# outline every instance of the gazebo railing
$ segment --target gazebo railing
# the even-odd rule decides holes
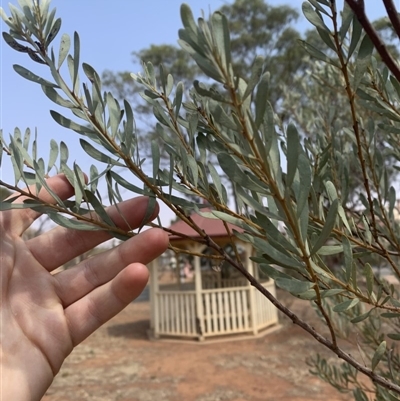
[[[206,336],[220,335],[246,332],[251,330],[251,326],[249,308],[249,287],[240,287],[206,290],[202,291],[203,310],[204,314],[203,335]]]
[[[195,291],[160,291],[156,293],[156,300],[155,334],[179,336],[186,336],[193,337],[198,336],[198,322],[196,318],[196,295]]]
[[[185,337],[195,337],[202,338],[222,335],[246,333],[252,332],[256,334],[260,330],[278,322],[277,310],[265,297],[254,288],[249,286],[209,289],[201,289],[200,298],[196,297],[196,291],[165,291],[159,290],[155,292],[156,314],[154,318],[154,333],[156,337],[161,335]],[[275,283],[271,280],[263,284],[269,291],[275,295]],[[198,298],[201,304],[196,304]]]

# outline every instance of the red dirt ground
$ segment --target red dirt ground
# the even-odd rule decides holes
[[[282,328],[262,338],[208,344],[149,341],[147,335],[150,314],[148,302],[135,302],[75,349],[66,362],[42,401],[76,401],[80,400],[103,401],[248,401],[297,401],[314,400],[341,401],[353,399],[348,395],[341,394],[311,374],[304,360],[318,351],[324,351],[310,336],[285,318],[281,318]],[[314,319],[312,310],[307,302],[296,301],[291,307],[307,319]],[[338,361],[333,356],[331,361]]]

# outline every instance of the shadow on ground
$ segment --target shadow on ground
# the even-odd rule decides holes
[[[107,327],[108,335],[115,337],[123,337],[129,339],[143,339],[147,341],[148,337],[147,333],[150,327],[150,322],[147,318],[146,320],[140,320],[133,322],[125,323],[121,324],[117,324]]]

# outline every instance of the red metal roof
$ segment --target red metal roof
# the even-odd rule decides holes
[[[202,229],[211,237],[228,237],[227,231],[222,221],[218,219],[207,218],[196,213],[192,213],[190,217],[196,225]],[[195,238],[199,238],[201,236],[185,222],[181,220],[169,226],[169,229],[182,234],[188,236]],[[244,230],[230,223],[226,223],[230,230],[235,229],[236,231],[243,232]],[[169,240],[177,240],[182,238],[176,235],[171,235]],[[202,209],[203,212],[210,212],[210,209]]]

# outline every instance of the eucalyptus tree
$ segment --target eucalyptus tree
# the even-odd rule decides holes
[[[297,40],[301,38],[300,34],[293,26],[298,19],[299,13],[296,9],[289,6],[273,6],[262,0],[236,0],[231,4],[226,4],[219,10],[227,16],[231,34],[231,48],[232,62],[235,74],[243,78],[248,79],[252,64],[256,55],[262,55],[269,70],[275,79],[270,81],[270,102],[274,105],[282,99],[282,92],[283,82],[294,87],[296,74],[306,68],[306,52],[298,45]],[[192,87],[195,80],[208,80],[207,76],[197,65],[187,52],[177,45],[167,44],[153,44],[147,48],[132,52],[132,60],[135,65],[150,62],[157,68],[161,63],[166,73],[172,74],[177,82],[182,81],[187,90]],[[136,111],[140,111],[137,119],[142,128],[139,139],[142,148],[146,148],[150,151],[151,140],[155,140],[159,137],[154,129],[152,107],[148,103],[143,101],[140,95],[140,85],[131,79],[130,71],[115,72],[107,69],[102,74],[102,81],[106,88],[114,93],[118,99],[126,99],[135,105]]]
[[[400,254],[399,189],[392,177],[387,160],[394,160],[397,170],[400,157],[400,70],[364,13],[361,1],[348,0],[340,14],[334,0],[310,0],[302,5],[305,16],[316,29],[324,46],[319,47],[304,41],[299,44],[313,59],[308,79],[318,84],[301,96],[321,96],[321,102],[335,100],[331,92],[325,98],[321,85],[332,86],[346,101],[339,111],[315,107],[301,112],[291,105],[287,110],[294,123],[284,123],[270,101],[270,87],[275,78],[263,56],[255,56],[248,76],[241,76],[235,66],[228,19],[222,12],[216,12],[208,19],[195,19],[188,5],[181,6],[182,28],[179,32],[180,46],[208,79],[195,83],[184,99],[185,85],[164,69],[145,62],[142,74],[131,74],[132,79],[142,88],[142,97],[152,108],[156,121],[155,130],[163,143],[168,162],[160,165],[160,149],[156,141],[151,144],[152,172],[144,172],[142,150],[138,144],[132,108],[128,101],[119,102],[115,94],[103,90],[100,76],[91,65],[81,62],[79,34],[62,34],[57,49],[54,44],[62,23],[49,8],[49,1],[20,0],[21,10],[10,6],[11,18],[0,12],[10,31],[2,35],[8,44],[50,70],[53,80],[47,80],[18,65],[13,67],[22,77],[41,85],[45,96],[66,109],[67,116],[51,110],[52,117],[62,126],[81,135],[81,146],[90,157],[104,164],[102,172],[92,166],[88,183],[77,163],[69,164],[66,144],[52,141],[49,161],[38,158],[28,135],[16,130],[9,142],[2,138],[2,150],[12,159],[16,182],[0,184],[16,192],[12,199],[1,203],[3,209],[27,207],[45,213],[57,224],[76,230],[106,230],[117,238],[124,239],[136,234],[115,227],[96,191],[100,181],[107,186],[110,203],[121,201],[120,189],[150,196],[148,216],[152,214],[157,199],[162,202],[199,234],[198,241],[213,250],[212,257],[237,269],[282,312],[340,359],[341,363],[332,364],[316,354],[309,361],[314,372],[343,392],[351,392],[357,400],[367,400],[370,393],[378,400],[394,400],[400,397],[399,375],[400,303],[398,290],[379,276],[371,263],[384,263],[396,279],[400,279],[399,258]],[[286,307],[257,281],[243,266],[232,239],[231,246],[234,252],[228,254],[190,218],[193,211],[212,219],[218,219],[241,228],[241,232],[232,231],[226,224],[227,234],[252,244],[257,253],[252,258],[263,272],[273,278],[278,286],[295,297],[310,301],[325,324],[320,331]],[[75,190],[75,200],[62,201],[46,186],[46,177],[58,161],[57,169],[65,174]],[[237,211],[232,209],[218,168],[231,179],[239,207]],[[44,203],[36,194],[43,187],[53,194],[55,204]],[[360,355],[347,352],[347,338],[356,338]],[[389,8],[388,13],[396,34],[400,37],[397,13]],[[36,193],[24,191],[19,184],[35,184]],[[362,178],[361,185],[355,185],[351,178],[357,170]],[[329,257],[340,255],[341,266],[333,266]],[[62,76],[60,67],[66,62],[70,76]],[[136,177],[143,183],[141,187],[133,185],[129,177]],[[187,201],[187,194],[201,199],[198,203]],[[308,129],[313,142],[301,134]],[[15,203],[21,195],[28,197],[23,203]],[[204,201],[211,206],[211,211],[203,211]],[[211,156],[218,161],[218,167],[209,162]],[[336,111],[347,118],[337,118]],[[285,102],[296,102],[290,96]],[[187,251],[170,247],[180,253]],[[370,380],[360,379],[360,373]],[[385,147],[376,146],[381,140]],[[375,56],[374,45],[380,55]]]

